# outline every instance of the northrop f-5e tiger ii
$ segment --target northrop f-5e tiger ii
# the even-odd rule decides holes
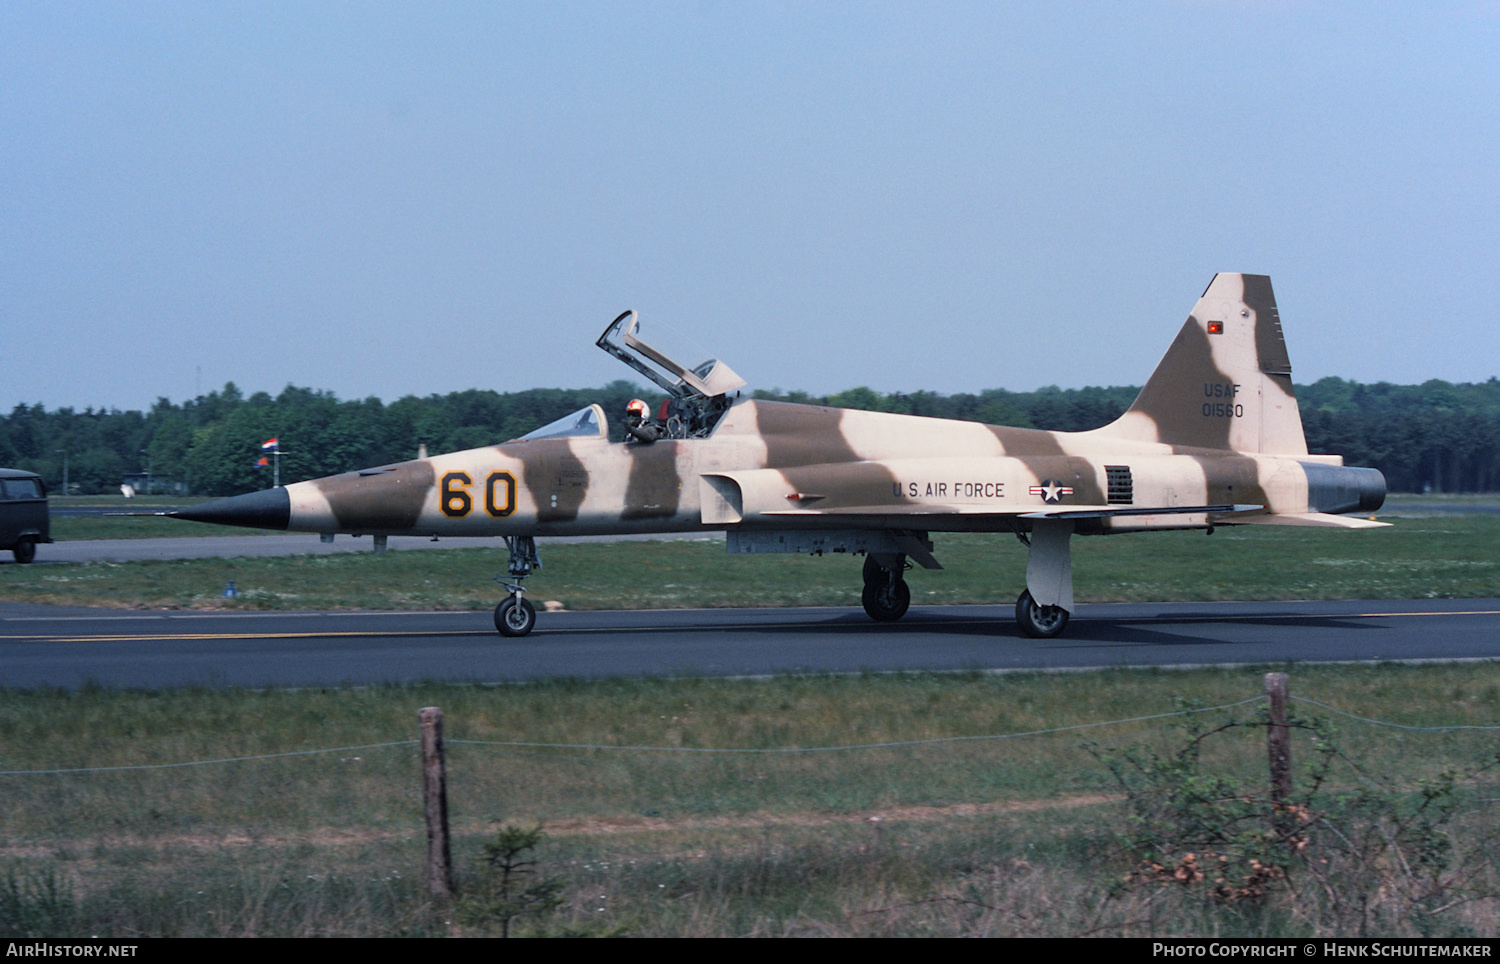
[[[1074,608],[1071,537],[1251,524],[1359,528],[1383,525],[1348,513],[1369,514],[1384,503],[1385,478],[1374,468],[1344,467],[1340,455],[1309,455],[1290,376],[1290,364],[1270,280],[1266,276],[1223,273],[1215,276],[1131,407],[1113,423],[1091,431],[1057,432],[742,398],[743,379],[715,358],[689,369],[640,338],[636,312],[625,311],[608,326],[596,344],[660,386],[669,396],[656,412],[632,402],[624,442],[609,441],[605,412],[596,404],[501,444],[306,481],[174,511],[177,518],[267,529],[373,536],[378,551],[392,535],[503,537],[509,550],[507,595],[495,610],[496,627],[506,637],[530,633],[537,615],[524,596],[524,581],[539,564],[535,539],[554,536],[724,531],[728,553],[863,553],[863,607],[874,620],[897,621],[911,603],[904,572],[912,565],[940,569],[929,535],[936,532],[1014,533],[1027,547],[1026,587],[1015,604],[1019,629],[1030,638],[1062,634]]]

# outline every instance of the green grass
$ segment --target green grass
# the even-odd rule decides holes
[[[1149,533],[1073,540],[1076,595],[1082,601],[1452,598],[1500,596],[1500,514],[1406,518],[1392,528],[1358,531],[1260,527],[1219,528],[1211,537],[1201,532]],[[0,567],[0,600],[123,607],[315,609],[345,608],[478,610],[492,607],[500,594],[491,577],[505,565],[504,548],[309,556]],[[568,609],[641,609],[687,607],[859,605],[859,556],[727,555],[720,541],[541,544],[544,568],[527,584],[534,600],[558,600]],[[912,570],[908,575],[914,605],[1013,602],[1024,585],[1025,550],[1009,536],[936,534],[934,540],[943,571]],[[220,596],[227,580],[234,579],[242,595],[228,602]]]
[[[567,903],[549,926],[651,935],[1219,933],[1331,934],[1282,895],[1256,904],[1219,904],[1183,887],[1121,889],[1129,865],[1116,835],[1131,825],[1104,768],[1081,744],[1180,746],[1173,720],[1156,720],[1050,735],[796,755],[721,755],[502,747],[482,741],[770,749],[984,736],[1174,712],[1185,699],[1209,706],[1237,702],[1262,693],[1260,670],[1061,675],[905,675],[725,680],[559,682],[490,688],[437,685],[318,691],[8,692],[0,703],[0,769],[159,765],[394,741],[400,746],[179,768],[0,777],[0,886],[0,913],[59,934],[438,934],[455,932],[420,884],[424,846],[415,741],[417,709],[437,704],[446,710],[450,808],[460,880],[472,885],[482,840],[499,821],[547,825],[539,873],[562,880]],[[1312,667],[1293,670],[1292,694],[1411,726],[1493,723],[1500,715],[1500,665]],[[1408,789],[1450,767],[1474,768],[1495,756],[1493,731],[1416,733],[1337,719],[1337,744],[1360,769],[1341,764],[1333,779],[1349,789],[1389,777]],[[1263,783],[1266,747],[1261,732],[1245,728],[1205,745],[1206,770]],[[1462,786],[1470,811],[1452,838],[1456,852],[1490,854],[1495,788],[1486,781]],[[1496,932],[1496,903],[1489,898],[1428,922],[1437,933]],[[1251,706],[1204,715],[1204,724],[1257,718]],[[1297,734],[1292,762],[1309,762],[1311,739]],[[1390,918],[1390,933],[1415,933],[1416,923]]]
[[[403,745],[196,767],[0,777],[0,930],[9,935],[442,935],[468,932],[425,893],[415,718],[422,705],[446,709],[450,799],[459,885],[473,888],[482,841],[498,821],[547,824],[538,872],[562,881],[567,904],[544,924],[556,931],[672,936],[1168,935],[1331,936],[1350,932],[1303,898],[1279,890],[1262,900],[1226,903],[1177,885],[1127,887],[1119,834],[1133,826],[1101,763],[1081,745],[1173,747],[1182,737],[1164,720],[1060,734],[799,755],[719,755],[500,747],[471,741],[774,749],[993,735],[1171,712],[1185,699],[1207,706],[1260,694],[1259,670],[1133,671],[1061,676],[910,675],[734,681],[564,681],[500,688],[429,686],[309,691],[8,691],[0,702],[0,770],[141,766],[391,742]],[[1075,540],[1077,594],[1083,601],[1500,596],[1500,517],[1477,515],[1402,519],[1394,529],[1359,532],[1248,528]],[[272,608],[489,608],[503,551],[452,550],[343,556],[0,567],[0,599],[120,606],[221,607],[223,582],[234,577],[243,595],[229,605]],[[546,546],[532,595],[577,608],[857,604],[859,558],[725,555],[719,543],[665,542]],[[1296,668],[1292,694],[1411,726],[1493,723],[1500,715],[1500,665]],[[1475,769],[1496,754],[1492,730],[1418,734],[1336,719],[1347,764],[1335,776],[1351,793],[1371,779],[1410,789],[1450,768]],[[1494,786],[1471,781],[1460,788],[1470,809],[1444,842],[1469,859],[1478,898],[1432,915],[1386,900],[1370,934],[1496,935]],[[1024,579],[1024,551],[1009,537],[936,536],[943,572],[910,572],[914,603],[1012,602]],[[1203,756],[1210,773],[1255,782],[1265,767],[1265,741],[1247,728],[1214,740]],[[1310,759],[1310,739],[1297,736],[1293,763]],[[1254,719],[1252,706],[1207,717]]]

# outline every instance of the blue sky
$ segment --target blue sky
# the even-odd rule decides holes
[[[248,391],[303,385],[354,397],[592,385],[631,374],[591,344],[619,310],[637,308],[648,339],[663,323],[726,360],[756,387],[957,391],[1142,383],[1216,270],[1268,273],[1275,284],[1297,380],[1482,381],[1500,373],[1500,3],[1178,2],[1130,4],[556,3],[500,4],[0,4],[0,402],[134,408],[235,382]]]

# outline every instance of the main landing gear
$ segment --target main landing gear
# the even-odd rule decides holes
[[[1026,637],[1041,639],[1057,638],[1066,630],[1074,603],[1070,542],[1076,523],[1070,518],[1038,518],[1031,522],[1030,530],[1015,533],[1028,550],[1026,587],[1017,600],[1015,612],[1019,630]],[[903,573],[912,566],[907,557],[912,555],[927,568],[940,568],[931,556],[931,547],[923,533],[918,537],[907,534],[906,551],[888,551],[902,544],[889,545],[882,551],[866,550],[861,601],[867,614],[878,622],[893,622],[902,618],[910,608],[911,594]]]
[[[864,587],[861,598],[864,609],[871,618],[883,622],[894,622],[903,617],[909,608],[911,596],[909,588],[903,577],[904,571],[911,567],[903,554],[867,554],[863,570]]]
[[[1016,605],[1016,618],[1022,635],[1032,638],[1050,639],[1059,636],[1067,626],[1070,612],[1074,607],[1070,549],[1070,538],[1074,530],[1074,523],[1068,520],[1042,519],[1034,523],[1030,534],[1017,533],[1018,538],[1028,547],[1027,589],[1021,593]]]
[[[523,580],[541,566],[533,537],[507,536],[505,540],[509,551],[508,569],[509,581],[498,575],[494,578],[512,594],[497,606],[494,616],[496,628],[500,634],[509,637],[520,637],[529,634],[535,625],[536,613],[532,604],[524,598]]]
[[[1023,635],[1032,638],[1053,638],[1059,636],[1066,627],[1069,617],[1068,611],[1056,605],[1045,606],[1038,604],[1033,598],[1029,590],[1025,590],[1020,595],[1016,604],[1016,620]]]

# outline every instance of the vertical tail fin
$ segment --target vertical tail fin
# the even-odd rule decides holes
[[[1208,286],[1170,348],[1130,408],[1119,420],[1099,430],[1104,435],[1190,447],[1278,455],[1307,455],[1306,441],[1290,376],[1291,368],[1270,279],[1262,275],[1219,273]]]

